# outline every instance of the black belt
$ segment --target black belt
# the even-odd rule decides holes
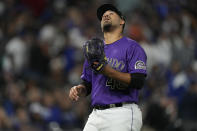
[[[103,110],[115,107],[122,107],[123,105],[124,104],[130,104],[134,102],[128,102],[130,103],[126,102],[128,103],[119,103],[105,105],[97,105],[93,106],[94,109]]]

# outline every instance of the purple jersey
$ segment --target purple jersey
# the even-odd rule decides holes
[[[126,37],[124,37],[119,40],[111,44],[105,44],[105,52],[107,59],[108,63],[112,68],[122,72],[131,73],[141,73],[146,74],[146,62],[147,58],[145,52],[137,42]],[[133,88],[128,88],[127,92],[121,91],[112,91],[111,89],[111,85],[112,87],[114,83],[109,82],[110,78],[101,74],[94,73],[91,69],[87,61],[84,62],[83,70],[81,78],[91,83],[92,85],[92,90],[91,94],[92,106],[97,105],[102,105],[118,103],[123,102],[138,102],[138,90]]]

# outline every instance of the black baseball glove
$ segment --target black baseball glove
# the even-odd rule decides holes
[[[83,46],[83,48],[84,54],[88,62],[93,70],[98,73],[102,71],[104,67],[107,63],[107,60],[105,56],[104,49],[104,45],[103,40],[102,40],[98,38],[94,38],[92,39],[87,41]]]

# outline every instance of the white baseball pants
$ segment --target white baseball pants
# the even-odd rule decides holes
[[[133,104],[123,104],[123,106],[121,107],[116,107],[103,110],[93,109],[92,113],[90,114],[87,122],[85,126],[83,131],[140,131],[142,126],[142,115],[141,111],[138,106],[139,105]]]

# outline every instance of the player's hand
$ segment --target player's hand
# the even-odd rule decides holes
[[[75,86],[71,88],[69,94],[69,98],[74,101],[78,101],[80,97],[86,96],[86,89],[84,85],[77,85],[79,86]]]

